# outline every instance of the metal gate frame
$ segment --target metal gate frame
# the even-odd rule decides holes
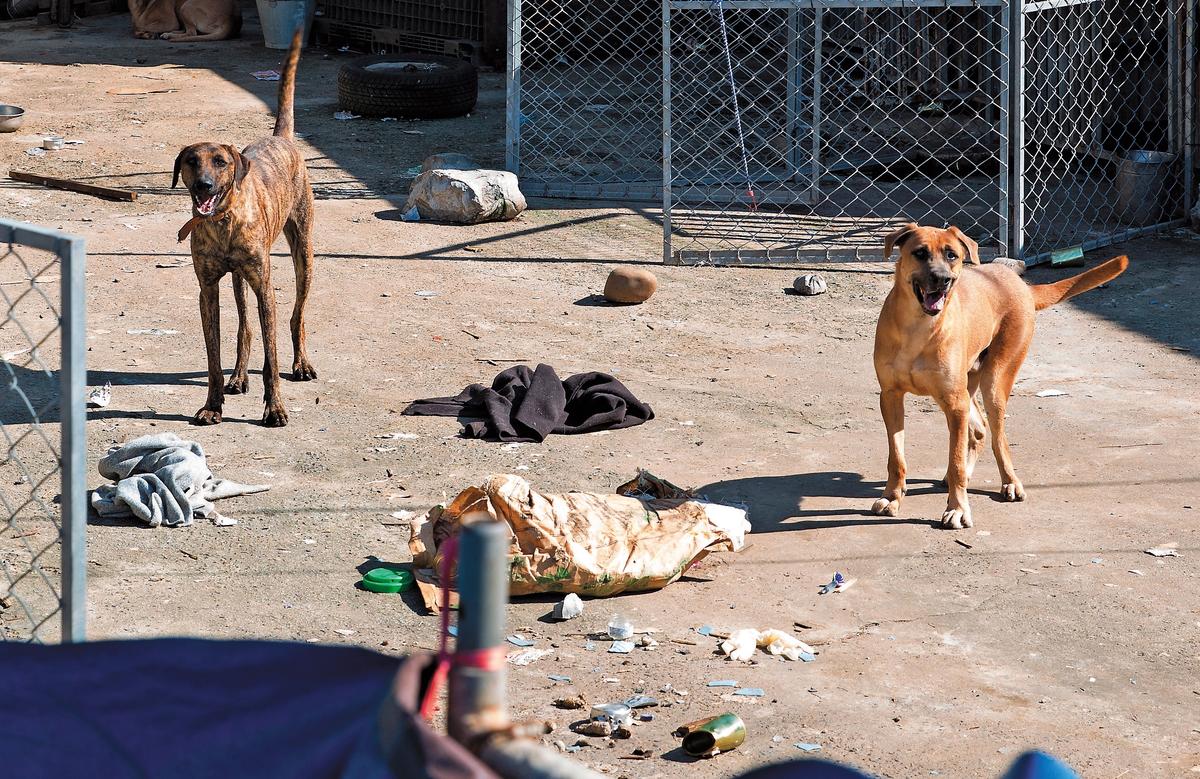
[[[60,446],[57,459],[60,472],[60,501],[59,542],[61,550],[61,577],[57,596],[61,622],[61,639],[65,644],[86,640],[86,525],[88,505],[85,477],[86,461],[85,405],[86,375],[85,242],[83,238],[36,226],[0,219],[0,257],[6,247],[10,255],[22,246],[56,255],[61,269],[61,295],[58,312],[61,361],[58,379],[58,406],[60,430]],[[8,391],[18,390],[17,376],[9,369]],[[0,324],[12,321],[21,329],[20,321],[13,318],[11,304]],[[4,429],[4,437],[9,447],[4,457],[10,456],[15,445]],[[31,286],[37,288],[36,274],[28,277]],[[38,641],[36,620],[31,640]],[[28,617],[35,620],[22,602]],[[46,577],[34,561],[37,572]]]

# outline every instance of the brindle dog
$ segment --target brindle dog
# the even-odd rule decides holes
[[[273,135],[250,144],[241,152],[229,144],[197,143],[185,147],[175,160],[173,188],[181,176],[193,199],[193,216],[178,233],[180,242],[191,233],[191,253],[200,288],[200,308],[208,365],[208,402],[194,415],[193,424],[205,425],[221,423],[224,395],[246,393],[249,385],[247,371],[252,334],[247,317],[245,285],[250,287],[257,299],[265,353],[263,372],[265,410],[262,424],[271,427],[287,425],[288,417],[280,395],[276,340],[276,303],[271,277],[270,248],[281,232],[288,238],[296,276],[296,297],[290,324],[294,354],[292,380],[309,381],[318,375],[307,358],[304,309],[313,278],[312,237],[314,202],[303,156],[293,140],[293,95],[302,34],[298,30],[291,44],[280,85],[278,113]],[[220,352],[219,281],[230,272],[239,319],[236,362],[232,376],[224,386]]]

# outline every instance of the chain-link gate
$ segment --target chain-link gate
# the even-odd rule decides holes
[[[1015,115],[1021,119],[1013,125],[1014,168],[1013,243],[1019,255],[1033,262],[1063,248],[1090,249],[1157,230],[1181,219],[1190,206],[1192,157],[1192,101],[1194,78],[1194,3],[1187,0],[1040,0],[1022,3],[1022,13],[1015,14],[1014,59],[1024,65],[1014,71]]]
[[[85,636],[86,493],[85,482],[85,381],[84,239],[28,225],[0,219],[0,362],[0,434],[4,437],[0,459],[0,561],[0,640],[35,641],[82,641]]]
[[[663,200],[670,222],[666,260],[734,262],[877,255],[883,236],[899,222],[954,223],[994,253],[1001,248],[1005,192],[1001,175],[1007,99],[1003,0],[945,0],[935,3],[906,0],[722,0],[668,0],[669,78],[666,82],[670,146],[664,175],[670,186]]]

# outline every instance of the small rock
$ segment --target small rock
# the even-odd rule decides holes
[[[647,301],[657,291],[657,280],[653,273],[643,268],[626,268],[613,269],[608,278],[604,288],[604,297],[608,300],[616,303],[635,304]]]
[[[793,283],[793,289],[799,294],[805,296],[813,296],[821,294],[827,291],[827,285],[824,279],[818,274],[805,274],[796,278]]]
[[[583,613],[584,606],[578,594],[570,593],[565,596],[563,600],[555,605],[551,616],[555,619],[563,621],[569,620],[579,616]]]
[[[568,710],[577,710],[586,708],[587,704],[585,697],[581,694],[579,694],[571,697],[561,698],[554,700],[553,704],[556,708]]]

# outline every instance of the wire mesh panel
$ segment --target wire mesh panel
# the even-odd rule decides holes
[[[523,193],[534,196],[637,200],[656,200],[661,190],[662,52],[661,0],[509,0],[508,168],[520,175]]]
[[[901,221],[957,225],[993,254],[1005,244],[1006,79],[1007,10],[1002,0],[669,0],[669,44],[666,123],[670,141],[664,172],[670,191],[663,197],[669,225],[666,235],[665,260],[721,262],[795,260],[808,256],[877,258],[882,236]]]
[[[86,517],[84,415],[84,259],[82,239],[0,219],[0,387],[0,572],[0,640],[35,641],[83,641],[85,621],[84,574]]]
[[[1034,261],[1053,251],[1073,247],[1091,248],[1130,237],[1182,217],[1185,208],[1184,165],[1192,147],[1184,142],[1183,107],[1192,98],[1180,73],[1192,70],[1192,59],[1179,53],[1191,47],[1190,3],[1180,0],[1042,0],[1023,3],[1020,63],[1021,121],[1017,131],[1019,191],[1016,206],[1016,242],[1020,256]]]

